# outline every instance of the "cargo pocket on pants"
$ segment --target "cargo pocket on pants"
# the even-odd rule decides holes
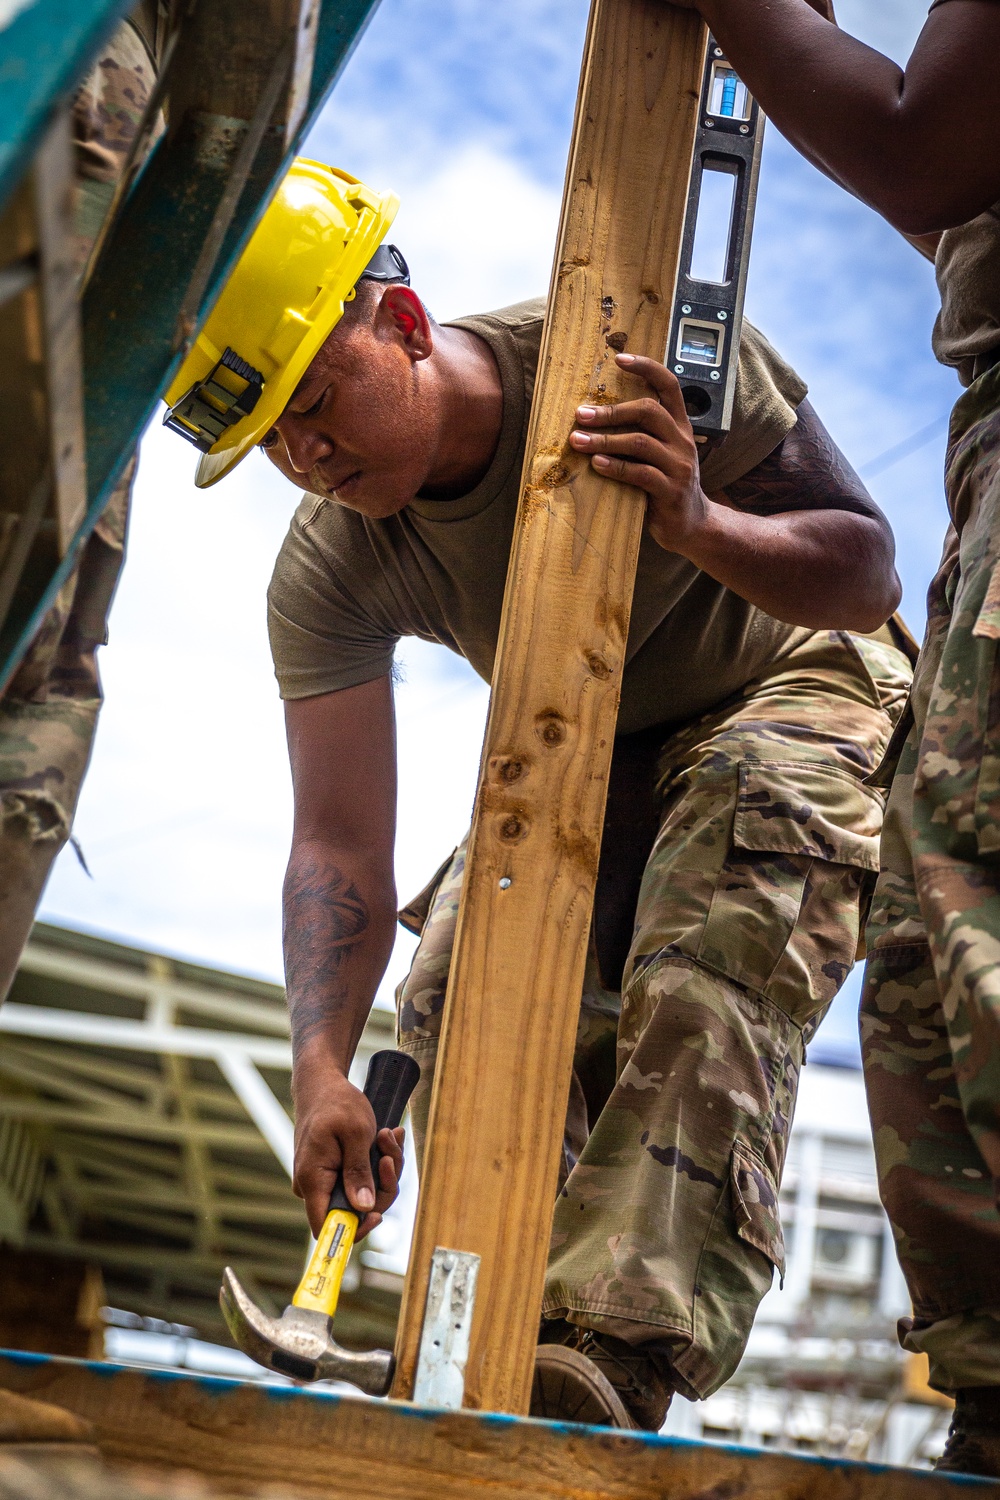
[[[743,1355],[759,1304],[773,1284],[775,1268],[783,1276],[785,1259],[774,1178],[762,1159],[738,1138],[731,1151],[728,1183],[723,1183],[707,1236],[700,1252],[692,1308],[692,1338],[690,1346],[673,1356],[675,1368],[696,1395],[704,1399],[733,1375]]]
[[[733,1147],[730,1183],[736,1231],[739,1238],[759,1250],[778,1272],[783,1283],[785,1268],[785,1255],[777,1186],[771,1172],[762,1159],[745,1144],[738,1141]]]
[[[837,767],[809,763],[745,761],[739,765],[739,786],[730,851],[717,880],[697,958],[742,985],[768,998],[802,1027],[828,1005],[850,970],[857,952],[862,906],[877,870],[883,803],[881,794]]]

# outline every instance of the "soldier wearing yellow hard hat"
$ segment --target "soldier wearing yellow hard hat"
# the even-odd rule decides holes
[[[336,168],[300,157],[293,163],[164,398],[169,409],[164,423],[203,451],[195,483],[208,488],[230,471],[278,418],[312,360],[342,316],[360,278],[408,282],[408,269],[398,249],[383,242],[400,204],[394,193],[379,193]]]
[[[734,1373],[761,1299],[784,1260],[777,1197],[803,1046],[853,964],[864,897],[877,854],[880,802],[861,782],[879,760],[906,695],[910,665],[889,639],[867,640],[899,599],[888,526],[807,403],[804,384],[757,331],[744,324],[732,433],[700,458],[675,375],[655,360],[616,354],[637,400],[580,406],[563,455],[570,484],[586,462],[647,492],[648,509],[625,656],[608,825],[557,1200],[531,1411],[538,1416],[658,1429],[674,1391],[704,1398]],[[198,483],[213,483],[256,442],[281,474],[304,493],[278,556],[268,596],[269,635],[287,722],[296,816],[285,890],[285,949],[296,1111],[295,1183],[318,1234],[338,1168],[365,1231],[394,1198],[402,1142],[383,1131],[378,1178],[371,1175],[372,1109],[349,1078],[352,1056],[395,939],[393,651],[406,635],[447,644],[488,681],[493,671],[545,312],[544,298],[437,324],[408,283],[399,253],[383,244],[397,203],[330,168],[299,161],[272,203],[169,394],[171,424],[204,449]],[[421,941],[399,995],[399,1045],[418,1059],[423,1074],[409,1111],[418,1150],[425,1130],[465,863],[459,848],[403,917]],[[615,306],[615,350],[630,334],[632,310]],[[510,1089],[518,1089],[521,1038],[510,1036]],[[572,694],[561,707],[573,735]],[[577,539],[588,546],[584,504]]]

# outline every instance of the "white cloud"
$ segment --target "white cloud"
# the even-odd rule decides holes
[[[391,184],[403,201],[390,235],[409,260],[414,285],[439,321],[547,293],[559,216],[559,195],[535,182],[522,167],[484,144],[469,144],[445,161],[430,178],[421,178],[412,164],[391,176]]]
[[[264,589],[296,496],[256,455],[223,485],[203,495],[192,488],[193,450],[156,427],[144,443],[129,556],[102,662],[108,701],[76,827],[95,876],[90,882],[69,852],[59,858],[43,914],[220,965],[279,976],[280,884],[290,828],[290,796],[281,719],[264,630]],[[415,284],[439,319],[494,307],[547,289],[585,10],[584,0],[513,0],[500,11],[487,11],[475,0],[385,0],[305,149],[399,191],[403,202],[393,235],[411,262]],[[955,381],[934,365],[927,344],[935,294],[927,272],[884,226],[794,157],[772,134],[762,181],[751,283],[752,312],[809,379],[816,405],[854,461],[861,463],[918,428],[952,399]],[[401,896],[413,894],[465,829],[473,792],[487,689],[445,651],[411,643],[399,696],[401,776],[398,864]],[[933,446],[881,476],[874,487],[898,525],[911,619],[919,629],[922,593],[943,531],[939,454]],[[841,23],[901,58],[924,17],[922,2],[887,0],[874,13],[865,0],[840,0]],[[397,978],[412,943],[402,938],[391,971]]]

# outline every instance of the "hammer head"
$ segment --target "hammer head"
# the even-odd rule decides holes
[[[288,1306],[280,1318],[272,1318],[263,1313],[249,1297],[231,1269],[226,1267],[220,1294],[220,1304],[226,1324],[237,1347],[261,1365],[302,1382],[310,1382],[321,1379],[347,1381],[373,1397],[387,1394],[394,1372],[394,1357],[389,1350],[359,1352],[342,1349],[331,1337],[331,1319],[320,1312]]]

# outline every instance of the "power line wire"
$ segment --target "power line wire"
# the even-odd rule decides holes
[[[882,473],[893,465],[917,451],[931,441],[946,420],[945,415],[939,415],[932,422],[901,442],[893,446],[858,468],[859,477],[870,478]]]

